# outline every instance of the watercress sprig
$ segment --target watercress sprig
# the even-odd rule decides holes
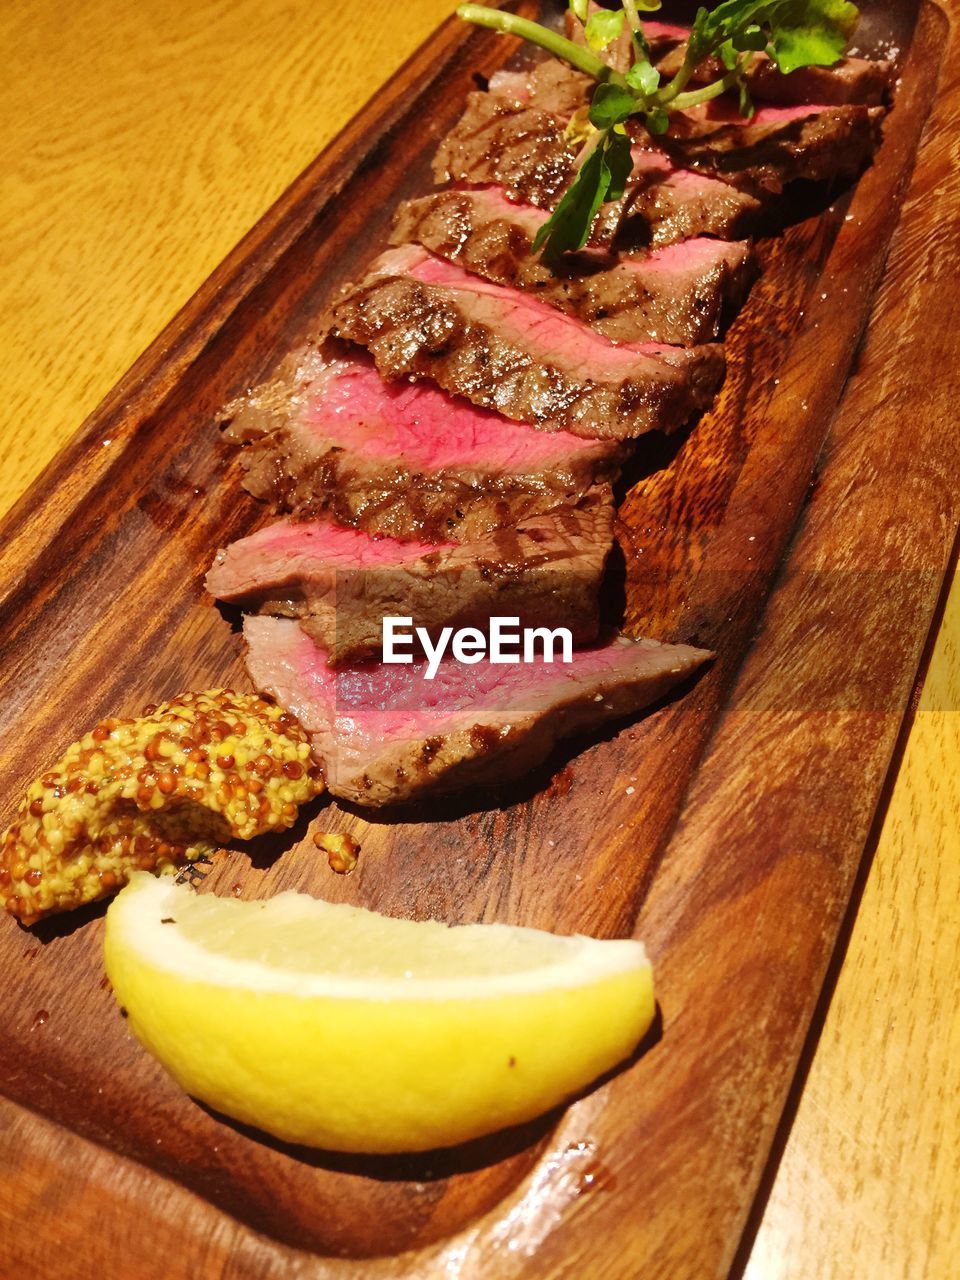
[[[456,12],[466,21],[530,41],[598,81],[589,106],[590,135],[581,155],[577,174],[535,239],[534,250],[554,259],[563,252],[584,247],[601,204],[621,198],[633,166],[627,121],[635,121],[656,137],[667,131],[670,113],[699,105],[733,89],[738,90],[741,115],[753,113],[746,73],[756,53],[765,53],[785,75],[807,65],[830,66],[840,58],[860,15],[850,0],[723,0],[712,9],[698,9],[680,67],[665,85],[650,59],[641,13],[659,10],[661,0],[623,0],[620,9],[592,9],[588,0],[570,0],[570,11],[583,23],[585,44],[578,44],[535,22],[479,4],[462,4]],[[626,28],[630,32],[632,60],[626,73],[616,72],[600,55]],[[709,59],[718,59],[724,71],[710,82],[687,88],[699,66]]]

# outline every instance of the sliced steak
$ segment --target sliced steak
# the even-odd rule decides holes
[[[256,687],[295,714],[310,735],[314,754],[323,765],[328,789],[335,795],[364,806],[381,806],[410,798],[427,791],[448,792],[479,784],[514,781],[546,758],[559,738],[592,729],[610,720],[631,715],[662,696],[711,657],[705,650],[620,637],[592,648],[574,651],[572,663],[535,661],[509,665],[483,661],[474,666],[445,658],[433,680],[425,680],[423,663],[407,665],[368,664],[336,670],[295,620],[248,616],[244,626],[247,668]]]
[[[576,106],[552,94],[546,107],[531,104],[531,95],[538,88],[523,75],[500,78],[500,93],[495,79],[491,91],[470,93],[463,117],[442,142],[434,160],[434,174],[438,184],[450,181],[471,185],[498,185],[506,190],[508,197],[543,208],[552,208],[573,177],[580,144],[566,137],[566,122]],[[582,101],[586,102],[587,77],[578,77],[583,84]]]
[[[630,217],[624,222],[622,239],[625,246],[633,244],[659,248],[693,237],[710,236],[725,240],[741,240],[759,229],[764,210],[763,203],[754,195],[711,177],[675,166],[662,152],[637,149],[633,153],[634,171],[631,177]]]
[[[431,378],[446,390],[515,419],[592,438],[626,439],[654,429],[672,431],[709,403],[723,376],[723,348],[717,345],[684,348],[638,343],[615,345],[577,321],[522,293],[476,278],[412,245],[383,253],[361,283],[347,288],[332,310],[332,326],[340,336],[369,347],[383,376],[410,375]]]
[[[497,187],[522,209],[521,218],[533,235],[537,231],[529,207],[550,211],[574,178],[580,143],[567,136],[567,125],[572,108],[571,95],[565,98],[545,76],[546,69],[560,67],[555,59],[538,64],[535,73],[500,73],[492,79],[490,92],[470,94],[466,113],[440,147],[433,167],[437,182],[453,181],[463,187]],[[602,205],[591,233],[590,246],[608,249],[622,233],[630,243],[659,246],[702,234],[735,241],[751,235],[758,225],[761,205],[755,195],[731,189],[729,184],[684,170],[664,152],[653,149],[647,136],[634,152],[634,170],[622,199]]]
[[[622,342],[648,341],[684,345],[713,341],[719,336],[722,316],[741,302],[756,272],[751,247],[743,242],[725,243],[703,237],[614,263],[590,253],[573,257],[556,273],[530,251],[537,228],[548,215],[530,206],[519,206],[507,200],[496,187],[471,190],[449,190],[403,203],[398,211],[392,234],[393,243],[417,242],[438,255],[492,281],[532,291],[549,304],[579,318],[610,339]]]
[[[488,91],[469,94],[465,114],[440,146],[433,162],[434,175],[438,185],[451,181],[463,186],[495,186],[503,189],[508,199],[550,211],[574,178],[583,137],[569,136],[567,128],[571,116],[588,102],[594,81],[551,58],[524,72],[501,72],[492,77]],[[629,206],[629,193],[619,201],[604,203],[592,227],[590,243],[597,246],[610,245]]]
[[[782,73],[766,55],[760,53],[749,69],[747,77],[752,95],[758,100],[781,105],[816,103],[831,105],[860,104],[874,107],[883,104],[890,90],[894,74],[894,62],[851,57],[843,59],[830,67],[804,67],[787,74]]]
[[[727,243],[706,238],[695,238],[673,243],[640,258],[626,257],[609,269],[577,274],[567,272],[539,292],[541,298],[590,324],[598,332],[619,344],[651,341],[692,346],[718,339],[724,322],[742,302],[757,272],[752,248],[744,242]]]
[[[521,71],[502,70],[495,73],[488,82],[488,92],[518,107],[532,105],[553,116],[567,119],[590,101],[595,85],[593,78],[577,71],[562,61],[552,57],[539,60],[533,66]]]
[[[444,626],[487,628],[492,615],[519,616],[524,626],[567,627],[578,645],[595,639],[598,628],[598,593],[604,565],[612,543],[613,506],[608,493],[587,504],[524,521],[515,528],[497,530],[476,541],[438,545],[373,537],[329,520],[277,522],[219,551],[205,583],[211,595],[269,613],[302,618],[304,628],[337,663],[382,650],[384,617],[408,617],[434,635]]]
[[[812,105],[762,108],[746,123],[731,103],[717,101],[672,116],[669,133],[660,143],[677,164],[709,175],[754,194],[779,193],[787,183],[797,180],[821,181],[854,178],[863,170],[879,143],[883,108],[854,105],[834,106]]]
[[[229,406],[228,438],[248,443],[241,455],[246,489],[278,510],[310,515],[328,511],[339,521],[372,533],[437,542],[454,537],[462,541],[566,504],[577,505],[596,483],[613,481],[619,469],[623,448],[609,442],[585,440],[564,431],[546,433],[449,395],[428,382],[384,381],[367,353],[332,343],[310,344],[289,356],[275,378]]]
[[[501,188],[491,186],[471,189],[449,189],[403,202],[395,213],[390,242],[395,245],[417,243],[436,254],[492,281],[524,288],[537,288],[554,278],[550,268],[531,252],[533,238],[549,216],[547,211],[508,199]]]

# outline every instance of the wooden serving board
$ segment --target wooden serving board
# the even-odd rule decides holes
[[[646,940],[655,963],[661,1018],[633,1063],[565,1111],[459,1150],[409,1158],[354,1158],[294,1149],[222,1120],[187,1099],[130,1037],[102,977],[102,905],[27,930],[1,920],[0,1177],[5,1268],[43,1276],[592,1277],[678,1280],[726,1275],[748,1238],[778,1134],[909,701],[957,531],[960,451],[952,421],[960,338],[948,320],[960,278],[958,39],[940,8],[901,2],[868,12],[862,43],[902,50],[902,74],[878,159],[856,187],[761,246],[765,271],[728,337],[729,375],[715,409],[680,441],[643,443],[621,511],[626,613],[633,630],[714,647],[716,662],[688,691],[603,743],[562,745],[548,766],[509,790],[429,804],[392,816],[317,805],[289,836],[234,853],[205,886],[251,898],[289,887],[420,919],[493,920]],[[7,821],[28,779],[101,715],[129,712],[185,689],[247,682],[236,631],[202,591],[213,549],[263,522],[214,426],[219,405],[263,376],[306,331],[328,297],[382,246],[396,202],[429,187],[429,159],[479,73],[491,74],[516,45],[449,22],[295,183],[135,366],[4,523],[0,567],[0,820]],[[307,830],[351,830],[363,847],[357,872],[338,878],[313,847]],[[944,81],[913,170],[943,57]]]

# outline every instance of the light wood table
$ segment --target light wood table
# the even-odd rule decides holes
[[[0,117],[4,122],[0,291],[0,374],[7,425],[0,438],[0,510],[12,504],[159,330],[321,147],[455,6],[453,0],[338,0],[88,0],[65,6],[50,0],[9,0],[0,11],[5,73],[0,83]],[[869,870],[864,892],[799,1105],[746,1268],[748,1280],[939,1280],[960,1274],[960,1219],[957,1126],[960,1049],[960,912],[960,589],[953,590]]]

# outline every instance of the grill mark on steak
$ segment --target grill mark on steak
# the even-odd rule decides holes
[[[501,185],[512,198],[547,209],[552,207],[574,176],[577,146],[566,139],[563,120],[536,108],[518,104],[491,92],[469,94],[467,108],[459,123],[440,145],[434,161],[434,175],[438,183],[452,182]]]
[[[784,185],[795,180],[819,181],[856,177],[868,163],[879,142],[883,109],[859,105],[764,108],[747,124],[725,103],[674,114],[668,135],[660,141],[676,163],[761,196],[766,193],[780,194]]]
[[[576,110],[588,104],[594,81],[551,58],[522,73],[499,73],[492,77],[488,91],[469,94],[464,115],[439,146],[432,166],[436,183],[452,182],[470,186],[493,185],[504,189],[509,199],[550,211],[574,178],[581,143],[567,137],[567,123]],[[591,230],[590,243],[596,246],[610,246],[630,206],[629,192],[621,200],[603,203]]]
[[[755,273],[750,247],[742,243],[725,244],[704,238],[619,262],[591,254],[570,255],[556,271],[532,253],[532,240],[546,216],[542,211],[512,204],[497,189],[450,190],[405,202],[398,210],[391,236],[392,244],[414,242],[494,282],[519,287],[583,321],[613,341],[649,341],[690,346],[718,338],[723,314],[741,302]]]
[[[332,332],[368,347],[384,377],[407,375],[430,378],[446,390],[515,419],[592,438],[626,439],[654,429],[672,431],[709,403],[723,375],[723,348],[713,345],[683,348],[643,344],[614,344],[575,321],[524,295],[475,278],[413,246],[381,254],[364,280],[346,289],[331,311]]]
[[[301,618],[303,626],[337,664],[382,650],[384,617],[408,617],[434,635],[444,626],[486,629],[492,616],[518,617],[524,627],[568,628],[575,644],[591,642],[597,634],[599,585],[612,541],[613,507],[609,490],[595,492],[587,503],[492,532],[477,541],[439,546],[373,538],[330,521],[280,521],[219,550],[206,579],[207,590],[217,598],[272,613]]]
[[[614,443],[584,440],[562,431],[549,436],[447,395],[428,383],[383,382],[366,353],[331,342],[310,343],[285,359],[274,378],[227,406],[226,438],[246,445],[240,456],[244,487],[277,510],[309,517],[328,512],[340,522],[377,534],[434,541],[476,538],[501,525],[511,525],[568,503],[577,505],[595,484],[614,481],[624,452]]]

